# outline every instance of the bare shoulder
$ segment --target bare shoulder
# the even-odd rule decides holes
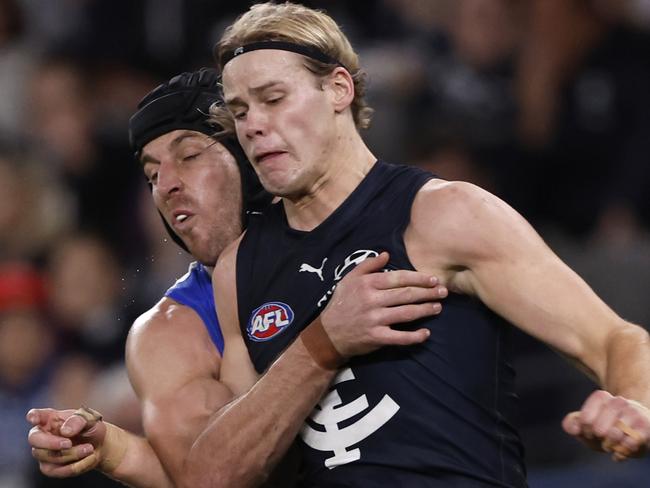
[[[238,325],[236,278],[236,270],[237,252],[243,235],[226,247],[219,257],[213,273],[213,286],[215,301],[217,307],[219,320],[224,338],[225,344],[232,346],[233,340],[240,336]]]
[[[478,261],[493,258],[498,255],[509,252],[511,247],[533,240],[537,242],[538,237],[524,218],[500,198],[473,184],[465,182],[451,182],[435,179],[426,183],[418,193],[413,204],[410,224],[405,235],[406,246],[413,262],[421,264],[421,269],[443,274],[450,270],[458,271],[470,267]]]
[[[417,194],[413,207],[413,213],[425,217],[435,216],[437,220],[456,219],[460,218],[467,219],[475,218],[479,212],[502,211],[511,208],[496,196],[478,186],[471,183],[460,181],[449,181],[434,179],[426,183]]]
[[[234,274],[236,269],[236,259],[240,243],[245,235],[245,230],[244,233],[226,247],[221,253],[217,261],[213,275],[213,277],[221,279],[230,277],[234,278]]]
[[[152,383],[147,378],[158,377],[163,384],[157,383],[157,388],[166,386],[165,381],[183,381],[178,375],[219,375],[220,357],[202,320],[194,310],[165,296],[156,305],[136,319],[129,333],[126,349],[126,359],[131,379],[138,394],[146,393],[142,390]]]
[[[418,240],[424,240],[429,245],[435,245],[438,249],[447,247],[456,248],[460,242],[471,234],[476,238],[476,232],[489,225],[492,218],[488,215],[502,212],[505,205],[500,199],[479,187],[470,183],[457,181],[451,182],[438,179],[434,179],[425,184],[417,194],[412,207],[411,220],[407,234]]]

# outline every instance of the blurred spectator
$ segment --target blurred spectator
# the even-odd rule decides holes
[[[42,167],[28,162],[24,154],[0,148],[0,259],[9,259],[18,258],[37,259],[43,256],[54,240],[72,224],[73,218],[70,211],[70,200],[55,180],[50,179]]]
[[[108,245],[99,238],[90,235],[72,234],[60,242],[52,252],[49,260],[48,273],[48,288],[50,295],[49,310],[60,334],[61,344],[67,352],[83,353],[100,365],[107,366],[122,359],[126,335],[136,312],[128,307],[128,300],[122,293],[122,279],[125,273]]]
[[[425,51],[426,81],[423,89],[411,99],[407,112],[412,119],[409,159],[446,178],[461,179],[479,184],[502,196],[510,176],[510,169],[516,159],[516,102],[512,89],[514,74],[514,62],[524,30],[525,10],[521,3],[510,0],[460,0],[453,2],[436,2],[440,12],[439,18],[424,15],[405,17],[428,41],[421,46]],[[419,2],[401,0],[409,5]],[[427,19],[429,24],[425,25],[422,19]]]
[[[26,103],[26,87],[31,76],[34,63],[35,54],[25,43],[25,21],[19,0],[0,0],[0,94],[0,139],[13,139],[23,137],[29,128],[25,126],[28,120],[25,113]]]
[[[22,487],[24,482],[23,475],[33,463],[29,447],[25,443],[26,423],[24,419],[26,410],[35,405],[47,405],[50,400],[48,382],[55,353],[53,335],[44,315],[45,295],[42,277],[30,265],[20,262],[13,262],[0,265],[0,429],[3,433],[0,437],[0,487]]]
[[[90,83],[91,75],[83,66],[68,58],[54,57],[45,59],[38,67],[37,74],[31,85],[31,104],[33,125],[32,144],[40,163],[47,167],[53,180],[62,183],[74,199],[77,224],[79,228],[101,234],[114,245],[133,245],[139,241],[130,239],[132,232],[139,226],[133,220],[133,214],[130,203],[141,179],[139,168],[132,162],[125,131],[121,139],[116,141],[112,134],[97,130],[111,118],[95,110],[99,104],[94,99]],[[118,115],[129,109],[114,107],[111,113],[121,120],[125,117]],[[127,101],[134,100],[127,95]]]
[[[650,119],[648,115],[650,76],[650,37],[647,32],[632,29],[621,22],[617,9],[602,8],[612,2],[538,0],[532,2],[531,24],[520,60],[518,78],[518,92],[520,104],[520,132],[528,157],[522,163],[518,176],[522,182],[516,200],[540,222],[551,222],[578,237],[590,236],[600,224],[601,235],[616,240],[629,240],[641,231],[641,222],[649,213],[646,192],[650,187]],[[553,180],[553,198],[548,198],[548,180]]]

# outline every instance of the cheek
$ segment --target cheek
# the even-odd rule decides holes
[[[155,187],[150,190],[152,199],[155,206],[160,211],[163,207],[162,199],[159,191],[158,191]]]
[[[314,89],[309,96],[305,96],[297,106],[292,116],[305,129],[320,135],[325,131],[332,128],[334,124],[333,116],[334,112],[331,105],[328,102],[325,93]]]

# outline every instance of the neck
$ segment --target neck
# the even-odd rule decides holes
[[[334,212],[356,188],[374,165],[376,158],[365,144],[356,130],[351,130],[349,135],[337,140],[335,148],[328,157],[326,163],[326,171],[315,180],[311,187],[310,191],[297,198],[282,198],[288,222],[291,227],[298,230],[309,231],[314,229]]]

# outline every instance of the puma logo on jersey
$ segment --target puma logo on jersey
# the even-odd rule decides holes
[[[294,312],[287,304],[280,302],[269,302],[254,310],[247,325],[247,334],[250,339],[257,342],[261,342],[269,340],[281,333],[290,325],[294,317]]]
[[[398,411],[400,407],[390,396],[384,395],[377,405],[369,409],[369,404],[365,394],[346,404],[342,404],[338,391],[334,390],[323,397],[310,416],[312,421],[324,428],[324,430],[317,430],[305,423],[301,431],[301,436],[307,445],[316,450],[333,452],[333,456],[326,459],[324,463],[329,469],[361,459],[361,448],[347,450],[351,446],[357,444],[374,433],[389,421]],[[340,371],[333,383],[335,385],[345,381],[355,380],[355,376],[349,367]],[[339,428],[339,423],[345,422],[363,412],[366,413],[353,423],[347,424],[344,428]]]
[[[302,263],[300,267],[299,272],[306,272],[313,273],[317,274],[321,281],[324,281],[323,274],[323,269],[326,262],[328,258],[327,257],[323,259],[323,260],[320,268],[316,268],[306,263]]]

